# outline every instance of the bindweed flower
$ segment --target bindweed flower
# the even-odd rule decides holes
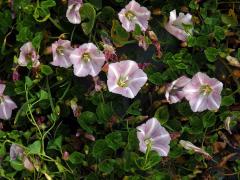
[[[191,150],[197,153],[199,153],[205,155],[207,157],[211,158],[210,154],[208,153],[204,150],[196,146],[190,142],[189,141],[181,140],[179,141],[181,142],[179,142],[181,146],[185,148],[187,150]]]
[[[103,50],[106,60],[106,61],[113,60],[117,59],[117,57],[115,49],[112,45],[108,44],[103,44],[103,46],[104,50]]]
[[[11,118],[12,112],[13,109],[17,108],[16,104],[10,99],[10,97],[3,94],[4,91],[6,86],[4,84],[0,84],[0,119],[2,119],[7,120]]]
[[[189,14],[184,15],[184,13],[179,13],[179,15],[177,18],[176,10],[174,10],[170,12],[169,22],[165,24],[165,28],[167,31],[178,39],[182,41],[186,41],[188,36],[191,34],[191,30],[190,29],[187,33],[186,30],[184,29],[184,25],[191,25],[193,24],[191,18],[192,20],[192,15],[188,13]]]
[[[12,74],[12,79],[13,81],[17,81],[20,80],[20,75],[17,69],[18,68],[14,69],[14,70]]]
[[[146,50],[147,52],[147,50],[149,46],[149,45],[145,37],[146,36],[141,35],[140,36],[136,36],[136,40],[138,40],[138,46],[143,48],[145,52]]]
[[[142,31],[146,31],[148,27],[148,21],[150,18],[150,12],[147,8],[143,7],[141,7],[139,3],[138,4],[135,0],[131,0],[128,5],[124,6],[126,7],[120,11],[118,15],[120,22],[121,20],[122,26],[127,32],[134,31],[135,29],[136,24],[138,24],[140,27]]]
[[[208,109],[209,110],[215,110],[219,109],[221,101],[221,92],[223,88],[223,84],[221,82],[214,78],[209,78],[206,74],[199,72],[198,73],[194,75],[192,79],[183,89],[185,97],[189,102],[190,105],[193,112],[201,112]]]
[[[138,133],[137,131],[137,135],[139,142],[139,150],[144,153],[146,153],[147,149],[149,148],[154,151],[155,151],[161,156],[167,156],[170,148],[169,144],[171,139],[170,135],[166,130],[164,127],[162,127],[158,120],[155,118],[151,118],[145,123],[137,127]]]
[[[10,158],[11,160],[15,160],[19,157],[20,158],[22,158],[24,152],[23,148],[16,144],[12,144],[10,148]]]
[[[20,55],[18,59],[18,62],[19,66],[28,66],[26,65],[31,64],[33,68],[34,67],[38,67],[40,64],[39,60],[39,56],[36,51],[31,42],[28,42],[24,44],[20,49]]]
[[[24,156],[23,159],[23,164],[26,169],[30,171],[33,171],[35,169],[33,164],[27,156]]]
[[[71,42],[67,40],[62,40],[60,39],[52,44],[53,61],[54,62],[51,62],[52,65],[66,68],[70,67],[72,64],[69,57],[71,52],[72,52]]]
[[[82,5],[83,4],[82,0],[69,0],[68,3],[68,8],[66,14],[66,16],[70,23],[75,24],[80,24],[81,22],[80,12],[79,12]]]
[[[181,76],[181,77],[177,79],[168,85],[167,86],[165,96],[167,101],[171,104],[176,103],[180,101],[184,98],[184,92],[182,90],[184,87],[185,86],[191,81],[191,79],[186,77],[187,76]]]
[[[108,74],[107,79],[108,77],[107,83],[109,91],[130,98],[134,98],[140,90],[142,86],[146,83],[147,79],[147,75],[138,67],[137,63],[131,60],[120,61],[122,62],[113,63],[109,64]]]
[[[101,69],[105,62],[105,57],[103,53],[92,43],[86,43],[84,44],[72,51],[70,58],[73,64],[74,69],[74,73],[75,75],[80,77],[84,77],[88,75],[94,76],[98,75],[101,70]]]

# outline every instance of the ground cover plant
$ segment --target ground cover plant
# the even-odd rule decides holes
[[[240,109],[240,47],[240,28],[239,23],[240,1],[226,0],[118,0],[9,0],[0,2],[0,151],[0,179],[87,179],[122,179],[127,180],[156,179],[238,179],[240,175],[240,133],[239,129]]]

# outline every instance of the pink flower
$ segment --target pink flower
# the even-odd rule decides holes
[[[20,49],[20,55],[18,60],[18,64],[21,66],[26,66],[31,63],[32,67],[38,67],[40,64],[39,60],[39,56],[36,51],[31,42],[28,42],[24,44]]]
[[[184,92],[182,90],[184,87],[185,86],[191,81],[191,79],[186,77],[187,76],[181,76],[181,77],[177,79],[171,83],[167,86],[165,96],[167,100],[170,104],[176,103],[180,101],[184,98]]]
[[[2,119],[7,120],[11,118],[12,112],[13,109],[17,108],[16,104],[11,100],[9,96],[5,96],[3,93],[6,86],[4,84],[0,84],[0,119]]]
[[[111,63],[109,66],[108,73],[108,77],[107,83],[109,91],[117,94],[121,94],[123,96],[130,98],[134,98],[140,90],[142,86],[146,83],[147,79],[147,75],[138,67],[137,63],[131,60],[126,60],[119,62],[115,63]]]
[[[66,16],[70,23],[75,24],[80,24],[81,22],[80,12],[79,12],[83,2],[81,1],[83,0],[69,0],[68,3],[68,8],[66,14]]]
[[[192,17],[192,15],[188,13],[189,14],[184,15],[184,13],[179,13],[179,15],[177,18],[176,11],[177,10],[174,10],[170,12],[169,22],[166,25],[165,23],[165,28],[167,31],[178,39],[182,41],[186,41],[188,36],[191,34],[191,30],[188,32],[186,32],[183,25],[191,25],[193,24],[191,19]]]
[[[150,18],[150,12],[147,8],[143,7],[141,7],[139,3],[138,4],[135,0],[131,0],[128,5],[126,5],[124,9],[122,9],[118,15],[123,27],[126,31],[130,32],[135,30],[135,26],[137,23],[140,27],[142,31],[146,31],[148,27],[148,21]]]
[[[164,127],[162,127],[158,120],[155,118],[151,118],[145,123],[137,127],[138,133],[137,131],[137,135],[139,142],[139,150],[144,153],[146,153],[147,149],[147,148],[151,148],[151,150],[158,152],[159,155],[162,156],[167,156],[170,149],[170,148],[169,144],[171,139],[170,135],[166,130]]]
[[[105,61],[105,57],[103,53],[92,43],[86,43],[84,44],[72,51],[70,58],[73,64],[74,69],[74,73],[75,75],[80,77],[84,77],[88,75],[94,76],[98,75],[101,70],[102,66],[103,66]]]
[[[71,52],[72,52],[71,42],[67,40],[62,40],[60,39],[52,44],[53,61],[54,62],[51,62],[52,65],[66,68],[70,67],[72,64],[69,57]]]
[[[16,144],[12,144],[10,148],[10,158],[11,160],[15,160],[19,157],[20,158],[22,158],[24,152],[23,148]]]
[[[214,78],[209,78],[206,74],[199,72],[198,73],[194,75],[192,79],[183,89],[185,96],[185,98],[189,101],[191,108],[193,112],[201,112],[207,109],[210,110],[215,110],[219,109],[221,101],[221,92],[223,88],[223,84],[221,82]]]

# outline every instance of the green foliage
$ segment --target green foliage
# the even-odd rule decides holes
[[[17,108],[13,109],[10,120],[0,120],[0,177],[7,179],[84,179],[88,180],[97,179],[149,180],[188,179],[237,179],[240,171],[239,150],[239,120],[240,114],[239,105],[240,87],[239,83],[240,73],[239,68],[240,54],[239,41],[240,37],[239,28],[239,3],[235,1],[211,0],[204,1],[196,0],[166,1],[150,0],[136,1],[152,12],[147,31],[142,31],[141,26],[136,23],[134,31],[129,32],[125,30],[119,18],[119,12],[131,1],[117,0],[106,1],[102,0],[84,0],[80,8],[81,23],[76,25],[70,23],[66,17],[66,12],[68,8],[68,1],[44,0],[15,0],[13,1],[0,1],[0,55],[0,84],[6,84],[5,92],[0,92],[0,114],[8,113],[2,103],[5,98],[10,98],[16,103]],[[172,104],[166,101],[165,93],[169,83],[184,75],[191,78],[198,72],[205,72],[209,77],[215,78],[223,83],[220,108],[213,111],[193,112],[188,102],[184,97],[180,102]],[[59,40],[69,40],[73,49],[77,48],[84,43],[93,43],[108,59],[101,71],[96,77],[79,77],[74,75],[73,66],[68,68],[58,67],[52,64],[54,51],[53,43]],[[110,92],[108,86],[108,64],[130,59],[136,61],[149,78],[136,97],[132,99]],[[161,157],[154,149],[144,152],[140,147],[139,134],[136,128],[152,117],[156,118],[171,136],[170,149],[167,157]],[[166,31],[164,27],[169,20],[169,13],[175,9],[179,12],[192,14],[193,25],[184,24],[181,26],[176,20],[173,25],[180,25],[182,31],[189,30],[190,32],[186,42],[182,42]],[[39,57],[40,66],[33,68],[32,53],[26,54],[27,59],[27,68],[18,64],[23,43],[31,42]],[[12,159],[13,153],[12,144],[18,145],[22,154]],[[184,148],[179,143],[180,139],[191,142],[194,146]],[[182,91],[182,87],[173,86],[172,94]],[[56,51],[58,56],[67,55],[60,48]],[[27,156],[29,165],[34,169],[29,171],[24,160]],[[208,152],[212,156],[208,158],[201,150]],[[144,143],[152,139],[145,138]],[[141,46],[149,46],[144,50]],[[73,10],[78,5],[72,5]]]
[[[94,8],[91,4],[87,3],[83,3],[85,4],[81,7],[80,12],[81,17],[83,22],[81,24],[83,31],[86,35],[89,35],[92,31],[94,27],[96,16],[96,12]]]

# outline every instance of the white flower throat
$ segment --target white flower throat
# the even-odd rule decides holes
[[[64,47],[62,46],[58,46],[56,50],[57,54],[62,55],[63,57],[64,53]]]
[[[127,75],[126,77],[120,76],[120,79],[119,77],[117,84],[119,85],[117,86],[123,87],[127,87],[128,85],[128,79],[129,79]]]
[[[82,58],[83,61],[85,62],[89,62],[91,59],[91,57],[89,53],[83,53]]]
[[[127,11],[125,15],[128,20],[131,21],[137,16],[131,11]]]
[[[210,85],[206,84],[207,85],[202,85],[200,88],[200,90],[201,94],[205,95],[209,95],[212,91],[212,89]]]

